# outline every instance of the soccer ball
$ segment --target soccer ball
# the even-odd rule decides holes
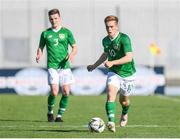
[[[93,117],[95,118],[92,118],[88,124],[88,127],[91,132],[95,132],[99,133],[103,132],[105,128],[105,124],[103,120],[102,119],[98,117]]]

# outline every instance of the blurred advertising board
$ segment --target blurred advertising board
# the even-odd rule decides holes
[[[0,72],[0,93],[16,93],[20,95],[44,95],[48,94],[49,90],[50,90],[48,85],[47,82],[47,71],[43,69],[39,68],[24,68],[22,69],[1,69]]]
[[[47,70],[42,68],[22,68],[20,69],[0,69],[0,93],[16,93],[20,95],[46,95],[49,93],[50,89],[47,82]],[[106,81],[107,75],[106,77],[108,70],[105,68],[98,68],[92,72],[88,72],[85,67],[77,67],[72,69],[76,82],[71,86],[71,91],[72,95],[99,95],[106,92]],[[133,95],[150,95],[154,93],[157,93],[164,94],[165,82],[164,69],[165,68],[161,67],[150,68],[146,66],[137,66],[136,80],[135,82],[136,86],[135,91]]]

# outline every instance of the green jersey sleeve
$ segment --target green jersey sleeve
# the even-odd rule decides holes
[[[71,31],[69,29],[68,32],[68,42],[71,46],[76,43],[73,35]]]
[[[110,45],[109,38],[106,36],[102,41],[103,48],[105,53],[108,53],[108,46]]]
[[[122,41],[121,42],[124,49],[124,51],[125,53],[130,52],[132,52],[131,42],[129,37],[126,35],[125,34],[122,38]]]

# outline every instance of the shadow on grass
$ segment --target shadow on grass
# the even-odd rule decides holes
[[[65,132],[63,133],[72,132],[78,132],[76,133],[85,132],[90,132],[88,130],[76,129],[66,129],[68,130],[62,129],[64,130],[33,130],[36,132]]]
[[[56,130],[58,129],[54,130],[50,130],[46,129],[45,130],[43,129],[41,130],[37,129],[39,130],[34,129],[30,130],[32,129],[3,129],[0,131],[12,131],[10,132],[14,131],[19,132],[19,131],[24,132],[28,132],[26,131],[31,132],[40,132],[38,133],[43,132],[41,133],[45,132],[48,133],[46,132],[50,132],[54,133],[52,132],[57,133],[71,133],[69,132],[76,133],[84,133],[82,132],[86,133],[84,132],[90,132],[88,130],[78,129],[65,129],[61,130],[63,129]]]

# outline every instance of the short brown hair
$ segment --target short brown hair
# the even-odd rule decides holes
[[[58,14],[60,17],[60,13],[58,9],[52,9],[50,10],[49,10],[48,14],[49,16],[54,14]]]
[[[106,23],[110,21],[115,21],[118,25],[118,17],[117,17],[113,15],[111,15],[107,16],[104,20],[104,23]]]

